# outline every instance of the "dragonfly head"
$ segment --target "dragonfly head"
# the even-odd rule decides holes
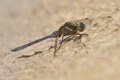
[[[79,22],[77,25],[78,32],[79,31],[81,32],[84,31],[86,26],[83,22]]]

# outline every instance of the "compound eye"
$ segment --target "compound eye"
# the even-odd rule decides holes
[[[85,27],[86,27],[84,23],[83,22],[79,22],[78,26],[78,30],[82,32],[83,30],[84,32]]]

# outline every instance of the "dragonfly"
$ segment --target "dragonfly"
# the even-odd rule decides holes
[[[101,18],[105,18],[106,17],[107,18],[111,18],[111,16],[104,16],[104,17],[100,17],[89,19],[91,18],[87,18],[70,21],[66,22],[62,25],[60,27],[58,30],[54,31],[50,34],[46,36],[33,41],[23,45],[15,48],[11,50],[13,52],[21,50],[30,46],[37,43],[45,40],[51,38],[55,38],[55,42],[53,47],[52,45],[49,49],[54,48],[54,56],[56,56],[56,52],[61,48],[62,44],[68,41],[73,39],[73,38],[77,37],[77,40],[79,38],[80,39],[83,37],[81,36],[87,35],[88,37],[88,34],[84,33],[80,33],[84,31],[88,24],[90,25],[91,24],[93,20]],[[62,38],[63,39],[59,42],[58,38]],[[66,36],[68,37],[65,37]]]

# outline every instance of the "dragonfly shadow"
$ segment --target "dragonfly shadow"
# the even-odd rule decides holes
[[[32,57],[38,54],[43,53],[42,51],[36,51],[34,54],[30,55],[23,55],[19,57],[18,56],[18,60],[20,58],[27,58]]]

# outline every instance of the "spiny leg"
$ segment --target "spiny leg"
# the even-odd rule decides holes
[[[74,35],[72,35],[68,36],[68,37],[64,39],[64,36],[62,36],[62,41],[60,42],[57,50],[58,50],[63,46],[65,42],[69,41],[73,38],[70,38]]]
[[[60,47],[60,43],[61,44],[65,41],[67,40],[65,39],[67,39],[72,36],[68,36],[67,38],[63,39],[56,45],[59,45]],[[49,46],[51,47],[47,50],[53,49],[51,48],[55,48],[55,46]]]
[[[62,38],[61,42],[60,42],[58,47],[56,51],[58,51],[62,45],[64,37],[63,35]]]
[[[76,35],[71,35],[69,36],[58,43],[59,44],[56,44],[60,46],[57,48],[58,51],[61,47],[62,46],[63,46],[65,42],[72,40],[75,36]],[[55,48],[55,46],[50,46],[49,50],[53,48]]]
[[[79,40],[84,46],[85,47],[86,46],[85,43],[82,42],[81,39],[83,36],[88,36],[88,34],[78,34],[79,36],[78,37],[76,36],[77,37],[73,40],[75,41]]]
[[[88,34],[78,34],[79,36],[75,38],[75,40],[79,39],[81,42],[81,38],[84,36],[88,36]]]
[[[56,36],[55,41],[55,46],[54,44],[55,48],[54,53],[54,58],[56,55],[57,48],[58,36]]]
[[[56,56],[56,52],[60,49],[60,47],[64,41],[63,40],[63,35],[62,37],[62,41],[59,43],[57,43],[58,39],[58,37],[55,38],[55,44],[54,48],[55,48],[54,54],[54,58]],[[59,47],[57,49],[57,45],[59,44]]]

